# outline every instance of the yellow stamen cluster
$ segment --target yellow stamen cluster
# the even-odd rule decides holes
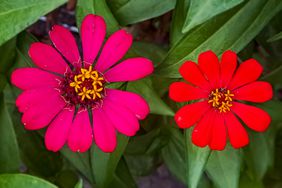
[[[231,93],[230,90],[222,89],[217,89],[213,91],[212,91],[209,98],[208,103],[211,103],[212,105],[212,107],[216,108],[221,112],[225,112],[230,111],[230,107],[232,106],[232,97],[235,95]]]
[[[98,96],[98,98],[102,98],[101,92],[103,91],[103,84],[104,78],[100,76],[98,72],[94,70],[92,70],[92,66],[91,65],[88,69],[82,68],[80,70],[80,74],[75,75],[74,78],[73,83],[72,81],[69,85],[74,88],[76,93],[80,96],[82,101],[86,100],[84,99],[86,98],[90,100],[92,99],[95,100]],[[86,82],[89,83],[91,83],[89,88],[89,84],[85,84]]]

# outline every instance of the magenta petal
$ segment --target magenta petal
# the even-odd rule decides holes
[[[70,63],[75,64],[79,63],[80,61],[80,57],[79,53],[75,39],[69,30],[68,30],[62,26],[56,25],[55,25],[49,33],[49,35],[54,45]]]
[[[108,118],[113,124],[116,129],[121,133],[127,136],[134,136],[139,129],[139,123],[137,119],[133,113],[128,109],[110,100],[110,98],[108,98],[104,100],[103,108]]]
[[[11,76],[11,80],[12,84],[19,88],[23,90],[32,89],[33,89],[46,86],[53,87],[57,87],[59,84],[59,79],[61,78],[45,71],[35,68],[19,68],[14,71]]]
[[[24,112],[23,116],[22,117],[22,122],[24,125],[26,129],[33,130],[40,129],[48,125],[57,114],[63,109],[66,104],[62,97],[60,96],[59,92],[55,93],[54,93],[46,98],[42,98],[41,102],[34,105]]]
[[[146,76],[150,75],[153,71],[154,69],[153,65],[151,61],[145,58],[139,57],[135,58],[128,59],[115,66],[105,73],[105,77],[108,82],[117,82],[130,81],[134,81],[145,77]]]
[[[68,145],[72,151],[77,152],[83,152],[87,151],[90,147],[92,143],[93,133],[92,135],[92,130],[90,122],[89,115],[87,110],[83,110],[85,111],[79,111],[76,115],[74,120],[71,126],[70,131],[68,137]]]
[[[104,112],[101,108],[97,108],[99,109],[93,109],[92,113],[93,115],[93,123],[94,139],[97,146],[104,152],[113,152],[116,147],[117,143],[116,138],[116,133],[114,128],[111,122]]]
[[[74,114],[74,108],[70,109],[64,108],[60,113],[51,123],[48,128],[45,135],[45,144],[48,150],[50,150],[56,152],[62,148],[66,141],[69,133],[70,126],[71,126]]]
[[[94,68],[100,72],[104,72],[105,71],[112,66],[124,56],[130,47],[133,39],[131,35],[124,30],[119,30],[110,36],[105,45],[103,49],[96,65]]]
[[[91,65],[94,61],[103,43],[106,33],[106,24],[103,18],[99,16],[91,14],[88,14],[84,19],[81,26],[81,36],[83,52],[83,59],[85,63],[86,64]]]
[[[112,89],[106,89],[107,97],[112,101],[119,104],[119,106],[124,106],[130,110],[138,119],[144,119],[149,114],[150,110],[149,106],[145,100],[139,95],[131,92],[124,91]]]
[[[46,99],[53,95],[58,94],[58,91],[53,88],[49,87],[41,87],[43,88],[39,88],[28,90],[27,90],[21,93],[16,100],[16,105],[21,113],[26,111],[33,106],[42,103],[42,99]]]
[[[46,44],[38,42],[32,44],[29,50],[29,55],[33,61],[35,65],[36,65],[39,67],[48,71],[50,71],[58,73],[63,74],[68,70],[69,70],[69,66],[67,64],[58,52],[52,47]]]

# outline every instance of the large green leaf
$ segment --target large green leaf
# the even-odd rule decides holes
[[[154,90],[153,85],[152,87],[152,82],[150,78],[146,78],[138,81],[128,83],[127,88],[127,90],[133,92],[137,93],[141,95],[145,98],[148,103],[150,107],[150,112],[156,114],[173,116],[175,114],[174,113],[160,97]]]
[[[0,143],[1,147],[0,156],[0,173],[5,173],[15,172],[19,171],[20,163],[20,158],[18,145],[17,140],[13,126],[13,123],[7,109],[6,105],[3,100],[3,95],[1,92],[0,101]]]
[[[66,0],[48,0],[50,1],[42,0],[2,0],[0,6],[0,45],[13,37],[28,26],[35,22],[39,17],[44,15],[54,9],[66,2]]]
[[[84,17],[88,14],[96,14],[101,16],[105,19],[107,26],[107,35],[108,35],[119,29],[119,25],[118,23],[112,14],[108,6],[107,5],[106,0],[86,0],[88,1],[82,0],[78,0],[76,8],[76,15],[77,25],[80,27],[82,21]]]
[[[187,174],[187,180],[189,188],[197,188],[199,182],[202,176],[203,172],[205,168],[206,163],[210,154],[210,150],[208,147],[204,148],[201,148],[194,145],[191,140],[191,129],[186,129],[185,132],[185,136],[186,148],[187,166],[186,170],[189,171],[185,174]]]
[[[0,187],[3,188],[58,188],[58,187],[44,180],[37,177],[23,174],[3,174],[1,175],[0,176]]]
[[[257,0],[255,1],[249,1],[240,6],[229,11],[214,18],[197,28],[187,33],[187,35],[170,50],[167,56],[161,64],[156,72],[165,77],[172,77],[179,78],[180,76],[178,70],[181,64],[186,60],[190,60],[195,61],[200,53],[207,50],[212,50],[219,55],[225,50],[230,49],[238,52],[250,42],[262,29],[277,12],[281,10],[282,5],[282,1],[276,0]]]
[[[14,38],[1,45],[0,48],[0,73],[5,74],[11,66],[13,60],[14,60],[16,53],[16,38]]]
[[[243,2],[243,0],[227,0],[229,1],[223,0],[212,0],[208,1],[204,0],[190,0],[190,5],[187,14],[185,22],[182,30],[184,33],[201,24],[215,16],[224,12]]]
[[[122,0],[108,0],[110,6],[111,6],[114,13],[118,20],[122,25],[126,25],[135,23],[153,18],[161,15],[173,9],[175,5],[176,0],[151,0],[147,1],[141,0],[130,0],[126,1]]]
[[[115,173],[116,168],[122,156],[126,146],[129,138],[123,135],[119,134],[117,138],[118,145],[117,146],[114,152],[110,153],[105,153],[100,150],[96,145],[91,148],[91,152],[92,152],[91,158],[92,168],[96,183],[99,188],[104,188],[109,187],[109,186],[113,180]]]
[[[240,150],[233,149],[232,147],[228,147],[223,151],[212,151],[207,164],[206,165],[206,169],[208,174],[215,184],[217,188],[237,188],[238,186],[240,173],[241,161],[241,157]]]

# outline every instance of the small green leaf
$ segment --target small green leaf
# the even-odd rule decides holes
[[[2,0],[0,8],[0,45],[13,37],[28,26],[35,22],[39,17],[44,15],[49,12],[66,2],[66,0],[51,0],[47,1],[43,0]]]
[[[147,1],[141,0],[130,0],[125,2],[124,0],[109,0],[109,5],[111,5],[115,15],[120,23],[123,25],[126,25],[135,23],[150,19],[161,15],[173,9],[175,5],[176,1],[177,0],[151,0]],[[114,5],[118,3],[118,6]],[[118,8],[116,9],[113,8]]]
[[[187,167],[187,177],[188,187],[191,188],[197,188],[199,182],[203,174],[204,169],[207,162],[210,154],[210,150],[208,147],[202,148],[196,146],[192,143],[191,138],[191,129],[186,129],[185,132],[185,137],[186,147]]]
[[[24,174],[3,174],[1,175],[0,176],[0,187],[7,188],[58,188],[58,187],[44,180],[37,177]]]
[[[151,113],[163,115],[167,115],[172,116],[174,115],[174,113],[167,104],[163,102],[163,101],[157,93],[155,92],[153,87],[152,86],[152,82],[150,78],[146,78],[138,81],[128,83],[127,88],[128,91],[134,92],[139,94],[144,97],[144,98],[148,103],[149,104]]]
[[[129,138],[123,135],[119,134],[117,138],[117,142],[118,144],[114,152],[110,153],[105,153],[100,150],[96,145],[91,149],[91,154],[92,152],[91,158],[92,168],[96,183],[99,188],[108,188],[111,183],[114,177],[116,168],[122,156],[128,142]]]
[[[272,37],[267,40],[269,42],[273,42],[279,40],[281,40],[282,38],[282,32],[280,32],[278,33]]]
[[[101,16],[105,19],[107,26],[107,35],[109,35],[119,29],[119,25],[109,8],[105,0],[86,0],[88,1],[82,0],[78,0],[76,8],[76,18],[77,24],[80,28],[83,18],[88,14],[96,14]]]
[[[241,162],[241,157],[240,150],[233,149],[231,146],[224,149],[226,150],[220,151],[212,151],[207,164],[206,165],[206,169],[209,176],[215,184],[217,188],[237,188],[239,183],[240,172]]]
[[[83,188],[83,181],[84,180],[80,179],[77,184],[76,184],[74,188]]]
[[[209,1],[203,0],[190,0],[190,5],[182,31],[184,33],[203,23],[208,20],[234,7],[243,2],[243,0],[227,0],[229,1],[223,0],[213,0]]]

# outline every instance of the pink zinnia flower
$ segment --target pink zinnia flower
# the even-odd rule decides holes
[[[138,119],[143,119],[149,114],[149,106],[143,98],[134,93],[107,88],[108,83],[115,82],[133,81],[145,77],[153,72],[153,66],[151,61],[142,57],[131,58],[116,64],[126,53],[132,44],[132,36],[124,30],[120,30],[111,35],[100,52],[106,33],[106,24],[102,17],[95,15],[87,15],[82,22],[81,31],[83,57],[80,56],[79,51],[74,38],[68,30],[61,26],[55,25],[49,34],[51,39],[56,49],[49,45],[38,42],[32,44],[29,51],[29,55],[38,68],[21,68],[16,70],[12,73],[11,80],[13,84],[24,91],[19,96],[16,101],[19,111],[23,113],[22,122],[26,129],[33,130],[39,129],[48,126],[45,136],[45,142],[46,146],[49,150],[56,151],[60,150],[66,142],[72,151],[86,152],[92,144],[93,139],[102,151],[107,152],[112,152],[116,146],[116,130],[124,135],[131,136],[135,135],[139,128],[139,124]]]

